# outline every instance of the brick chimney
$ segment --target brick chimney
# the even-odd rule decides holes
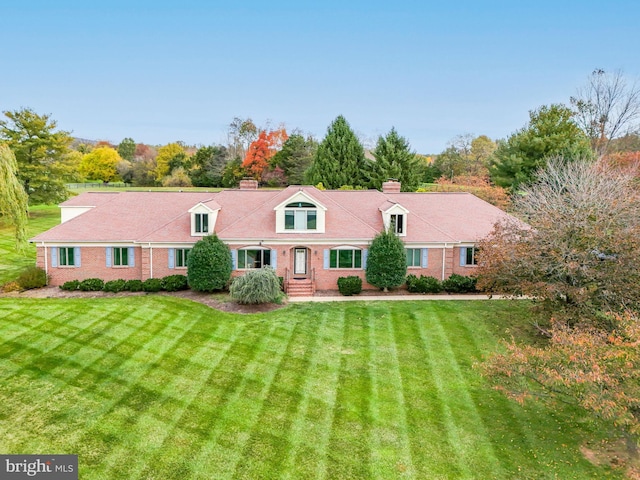
[[[401,184],[398,180],[389,179],[389,180],[383,183],[382,186],[382,192],[385,193],[400,193],[401,191]]]
[[[239,186],[240,190],[257,190],[258,188],[258,181],[254,179],[245,179],[247,178],[240,180]]]

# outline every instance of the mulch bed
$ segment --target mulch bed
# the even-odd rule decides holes
[[[234,313],[247,314],[266,312],[282,308],[287,303],[277,304],[244,305],[231,301],[221,301],[214,298],[211,294],[189,290],[174,292],[158,292],[157,295],[168,295],[187,299],[201,303],[217,310]],[[50,286],[37,289],[29,290],[21,292],[0,293],[0,297],[9,298],[95,298],[154,295],[146,292],[126,292],[114,293],[99,291],[92,292],[74,291],[66,291],[54,286]]]

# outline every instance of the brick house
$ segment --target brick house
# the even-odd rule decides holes
[[[337,278],[355,274],[363,278],[363,288],[374,289],[364,281],[368,247],[374,236],[385,228],[392,228],[405,244],[407,251],[408,273],[445,279],[453,273],[467,275],[475,273],[475,243],[490,233],[496,221],[508,217],[505,212],[468,193],[401,193],[399,182],[385,182],[382,192],[375,190],[349,191],[323,191],[311,186],[293,186],[280,190],[258,190],[256,181],[244,180],[239,188],[214,192],[87,192],[61,203],[61,224],[31,239],[37,245],[37,265],[46,270],[53,286],[75,279],[100,278],[104,280],[161,278],[173,274],[185,274],[189,249],[203,236],[215,232],[231,249],[235,276],[249,269],[270,265],[285,279],[285,288],[290,295],[337,289]]]

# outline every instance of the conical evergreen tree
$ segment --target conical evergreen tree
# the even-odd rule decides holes
[[[385,137],[379,136],[376,147],[372,152],[375,159],[370,165],[369,177],[371,186],[380,190],[382,187],[382,183],[389,179],[394,179],[400,181],[402,186],[402,191],[415,191],[418,187],[420,183],[421,169],[420,161],[415,153],[411,152],[408,141],[403,137],[398,134],[394,127]]]
[[[368,180],[366,176],[367,164],[364,154],[364,148],[344,117],[339,115],[329,127],[326,135],[318,148],[308,176],[309,183],[314,184],[322,183],[326,188],[335,189],[345,185],[368,187]]]

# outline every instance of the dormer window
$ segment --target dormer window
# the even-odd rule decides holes
[[[285,205],[284,216],[284,224],[285,230],[317,230],[317,208],[314,204],[307,202],[293,202]]]
[[[400,235],[404,233],[404,214],[391,214],[390,217],[390,230],[397,235]]]
[[[209,232],[209,214],[205,213],[197,213],[194,215],[195,225],[195,233],[201,234],[205,234]]]

